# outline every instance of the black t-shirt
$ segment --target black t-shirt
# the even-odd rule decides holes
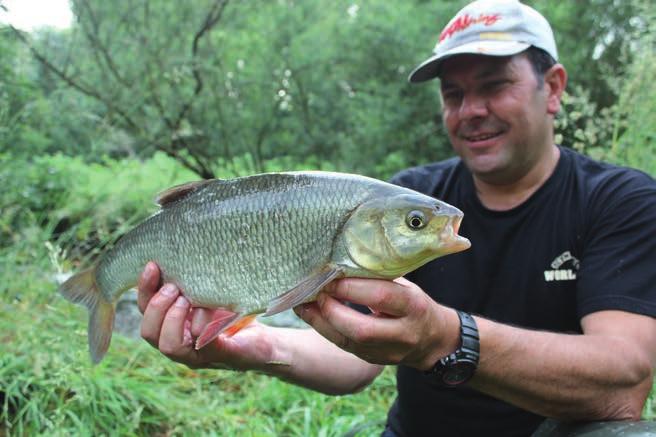
[[[453,204],[465,213],[460,234],[470,239],[473,245],[469,250],[438,259],[405,276],[442,304],[500,322],[531,329],[581,333],[580,319],[588,313],[611,309],[656,316],[656,182],[645,173],[597,162],[566,148],[560,148],[561,156],[553,175],[527,201],[509,211],[493,211],[483,207],[476,194],[471,174],[458,158],[402,171],[391,181]],[[399,366],[397,372],[398,396],[388,415],[388,425],[400,436],[431,436],[530,435],[544,418],[466,387],[442,388],[415,368]]]

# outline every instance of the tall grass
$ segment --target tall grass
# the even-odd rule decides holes
[[[387,373],[364,393],[345,397],[329,397],[298,388],[263,375],[225,371],[195,371],[170,361],[142,342],[115,335],[110,352],[102,363],[95,367],[90,366],[86,345],[86,315],[59,299],[46,299],[39,303],[24,300],[2,305],[0,328],[0,391],[2,395],[2,423],[8,435],[254,435],[342,435],[355,426],[370,421],[382,420],[394,391],[392,374]],[[45,290],[52,290],[53,286],[41,283]]]

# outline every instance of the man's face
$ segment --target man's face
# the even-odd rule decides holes
[[[474,55],[460,55],[446,60],[442,66],[441,89],[443,104],[443,120],[454,149],[477,178],[492,184],[508,184],[516,181],[523,176],[541,159],[552,144],[552,119],[548,106],[548,85],[540,86],[529,61],[524,54],[511,57],[498,57]]]

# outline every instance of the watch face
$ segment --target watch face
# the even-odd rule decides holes
[[[453,364],[447,369],[446,369],[442,375],[442,380],[444,384],[449,385],[458,385],[463,383],[470,379],[475,369],[475,364],[468,362],[459,362]]]

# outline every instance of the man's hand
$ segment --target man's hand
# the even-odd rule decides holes
[[[416,285],[403,278],[392,281],[369,279],[347,278],[335,281],[326,286],[316,302],[306,304],[296,309],[297,314],[324,336],[341,348],[371,363],[380,364],[403,364],[424,370],[428,369],[439,359],[455,350],[459,342],[459,321],[455,311],[437,304]],[[363,314],[343,304],[342,300],[366,306],[372,310],[372,314]]]
[[[192,308],[189,302],[174,284],[165,284],[159,288],[160,274],[158,266],[150,261],[146,266],[140,278],[138,286],[138,307],[144,315],[141,328],[141,335],[150,344],[169,358],[193,368],[227,368],[239,370],[264,370],[267,364],[274,361],[274,353],[270,336],[266,326],[254,322],[231,337],[221,336],[200,350],[194,348],[195,340],[200,334],[203,328],[219,314],[222,310],[210,310],[203,308]]]

